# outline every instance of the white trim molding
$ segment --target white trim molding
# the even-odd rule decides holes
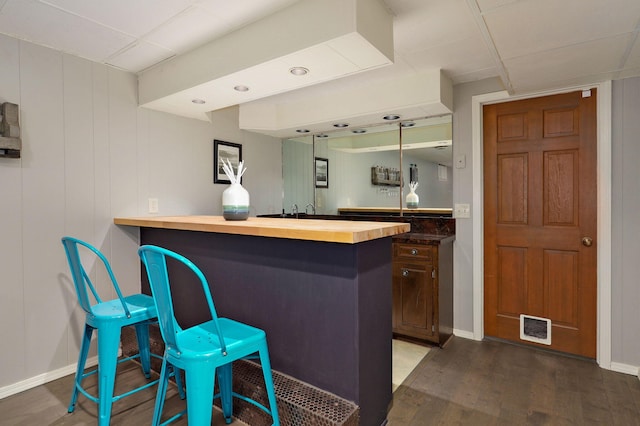
[[[41,374],[0,388],[0,400],[15,394],[25,391],[69,375],[75,373],[78,364],[72,364],[61,368]],[[97,357],[87,358],[86,367],[92,367],[98,365]],[[68,390],[71,392],[71,388]]]
[[[466,330],[456,329],[454,327],[453,333],[455,336],[471,340],[476,340],[474,335],[473,332],[471,332]]]
[[[611,80],[595,84],[516,96],[511,96],[505,91],[486,94],[472,97],[473,208],[475,213],[473,217],[473,339],[478,340],[484,339],[484,291],[483,248],[484,244],[483,225],[484,221],[483,210],[483,169],[482,146],[482,106],[489,104],[531,98],[594,88],[597,88],[598,139],[597,143],[598,229],[597,294],[598,300],[597,313],[598,317],[597,328],[597,362],[603,368],[612,370],[623,365],[611,363],[611,255],[611,220],[612,180],[611,124],[612,92]],[[625,372],[636,367],[625,368]]]
[[[632,375],[638,375],[638,376],[640,380],[640,367],[632,365],[621,363],[615,362],[611,362],[610,365],[611,366],[610,370],[621,373]]]

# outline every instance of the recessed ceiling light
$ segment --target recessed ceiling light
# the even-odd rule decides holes
[[[301,67],[293,67],[288,71],[292,74],[296,76],[301,76],[305,75],[309,73],[309,71],[307,68]]]
[[[338,128],[344,128],[349,126],[349,124],[345,123],[337,123],[332,125],[335,127]]]
[[[245,92],[249,91],[249,87],[244,85],[236,85],[234,88],[234,90],[241,92]]]
[[[205,104],[205,100],[201,99],[194,99],[193,98],[192,103],[197,104]]]
[[[409,122],[405,122],[401,123],[401,126],[404,127],[411,127],[415,126],[415,122],[407,121]]]
[[[394,114],[388,114],[390,115],[386,115],[382,118],[385,120],[396,120],[400,118],[400,115]]]
[[[359,134],[366,133],[366,130],[364,129],[356,129],[351,131],[353,132],[351,133]]]
[[[301,133],[308,133],[311,131],[307,129],[297,129],[296,132]]]

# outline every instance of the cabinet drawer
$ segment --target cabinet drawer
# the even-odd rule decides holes
[[[428,260],[426,261],[432,260],[432,248],[426,245],[412,244],[401,244],[397,243],[393,245],[394,247],[394,258],[411,259]]]

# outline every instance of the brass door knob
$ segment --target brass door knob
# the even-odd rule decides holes
[[[582,238],[582,244],[586,247],[591,247],[593,243],[593,239],[590,237],[586,236]]]

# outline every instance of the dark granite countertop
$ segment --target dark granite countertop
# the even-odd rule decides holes
[[[416,244],[437,245],[441,244],[443,242],[447,242],[451,241],[455,239],[455,235],[445,235],[428,233],[412,232],[394,235],[393,238],[393,243],[412,243]]]

